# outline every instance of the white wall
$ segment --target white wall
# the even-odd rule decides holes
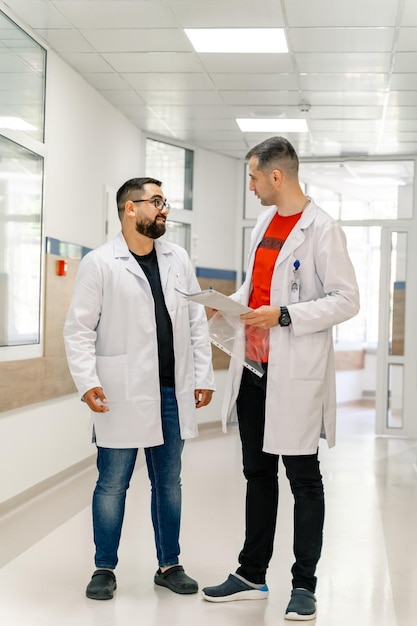
[[[141,175],[144,168],[144,157],[142,149],[142,133],[117,111],[56,55],[50,51],[48,58],[46,123],[45,197],[45,231],[48,236],[94,248],[104,242],[103,224],[104,190],[105,185],[118,189],[129,178]]]
[[[44,212],[44,235],[94,248],[104,242],[104,191],[106,187],[117,190],[126,179],[144,174],[143,134],[118,112],[56,55],[50,51],[48,58],[47,103]],[[0,475],[8,479],[0,481],[0,504],[92,455],[95,447],[90,443],[89,414],[76,394],[26,407],[22,409],[0,413]],[[194,231],[198,236],[198,265],[226,269],[234,269],[235,240],[234,219],[236,209],[237,161],[196,148],[195,153],[195,199]],[[219,371],[216,375],[218,391],[211,406],[203,409],[199,415],[199,422],[213,421],[219,419],[224,373]]]
[[[236,252],[236,232],[237,228],[236,215],[237,211],[242,210],[240,203],[241,199],[237,191],[240,187],[243,174],[242,162],[228,157],[204,150],[196,150],[195,156],[194,195],[194,204],[196,211],[193,233],[197,238],[197,244],[194,253],[197,266],[217,269],[236,270],[235,258]]]
[[[365,352],[365,367],[362,371],[362,382],[361,380],[363,395],[366,397],[374,397],[376,393],[377,362],[377,357],[376,348],[367,348]]]
[[[19,409],[0,413],[0,473],[2,477],[0,484],[0,503],[13,497],[94,454],[95,448],[91,443],[91,431],[89,414],[81,405],[80,399],[75,395],[65,396],[57,400],[40,403]]]
[[[363,370],[353,370],[351,371],[340,371],[336,372],[336,395],[337,403],[344,403],[361,400],[363,396]]]

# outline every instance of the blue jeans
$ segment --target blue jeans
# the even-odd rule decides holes
[[[151,513],[155,536],[157,556],[159,566],[177,565],[180,551],[179,540],[181,509],[181,458],[184,442],[181,438],[175,389],[168,387],[161,387],[161,412],[164,444],[144,449],[151,487]],[[96,567],[114,569],[118,562],[118,552],[124,516],[126,495],[137,457],[138,448],[117,449],[98,447],[97,464],[99,474],[93,497],[93,518],[94,540],[96,548],[95,561]]]
[[[262,452],[265,418],[266,374],[260,379],[248,370],[244,369],[237,405],[240,433],[242,444],[244,474],[247,481],[246,502],[246,533],[244,545],[239,557],[240,566],[236,572],[253,583],[263,584],[272,554],[276,527],[278,499],[278,456]],[[306,588],[314,593],[317,581],[315,573],[321,552],[324,517],[324,492],[317,453],[312,455],[289,456],[283,455],[282,459],[294,498],[294,530],[293,545],[295,560],[292,570],[292,586]]]

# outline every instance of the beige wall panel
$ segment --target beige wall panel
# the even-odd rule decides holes
[[[67,366],[63,338],[63,325],[71,297],[75,276],[78,269],[79,261],[74,259],[67,259],[68,271],[66,276],[56,276],[56,261],[62,257],[46,253],[45,313],[44,342],[44,357],[38,358],[0,363],[0,411],[5,411],[13,409],[69,394],[74,392],[75,388]]]
[[[335,351],[335,365],[336,371],[351,371],[360,369],[364,369],[365,365],[365,350],[348,350],[346,351]]]

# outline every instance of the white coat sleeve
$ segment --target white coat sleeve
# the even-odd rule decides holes
[[[74,286],[73,295],[64,326],[64,340],[69,368],[75,384],[81,396],[91,388],[101,386],[96,370],[96,351],[95,347],[97,334],[96,330],[100,317],[102,302],[102,272],[94,257],[89,253],[81,262]]]
[[[301,279],[301,290],[306,283],[310,286],[315,297],[288,306],[292,322],[292,329],[296,336],[322,331],[351,318],[359,312],[359,291],[353,266],[348,254],[345,234],[339,224],[332,221],[318,227],[313,235],[314,241],[311,260],[309,258],[307,270],[308,275]]]

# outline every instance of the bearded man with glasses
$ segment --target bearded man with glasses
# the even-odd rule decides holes
[[[116,238],[87,254],[81,262],[65,324],[64,335],[69,368],[81,397],[91,410],[94,441],[97,447],[98,478],[93,497],[93,521],[96,569],[86,590],[87,598],[99,600],[111,599],[116,588],[115,571],[123,522],[126,496],[139,448],[144,448],[151,489],[151,514],[154,530],[158,568],[153,581],[181,595],[198,592],[198,583],[188,576],[179,562],[180,547],[179,542],[181,507],[181,456],[185,439],[197,437],[196,410],[210,402],[214,388],[211,354],[205,311],[200,305],[184,299],[175,288],[191,292],[199,291],[199,286],[190,260],[184,248],[159,239],[165,233],[167,214],[170,208],[161,189],[162,183],[154,178],[134,178],[124,183],[117,193],[117,206],[122,229]]]

